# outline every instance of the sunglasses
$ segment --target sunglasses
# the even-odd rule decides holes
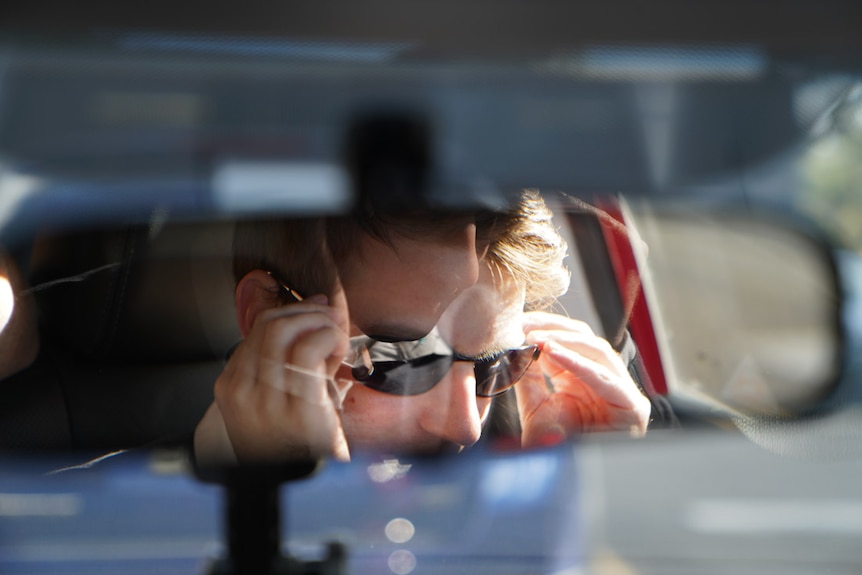
[[[435,329],[426,337],[416,341],[391,343],[378,341],[364,336],[350,339],[354,361],[347,361],[354,379],[370,389],[393,395],[410,396],[422,394],[430,390],[442,380],[456,361],[472,362],[476,383],[476,396],[481,397],[493,397],[502,394],[516,384],[524,375],[532,363],[539,357],[540,349],[534,344],[501,351],[486,357],[476,358],[460,355],[446,345]]]
[[[540,348],[536,345],[528,345],[500,351],[482,358],[467,357],[457,353],[448,346],[435,328],[425,337],[415,341],[393,342],[383,342],[364,335],[350,338],[351,353],[343,362],[351,368],[352,377],[361,384],[376,391],[399,396],[415,396],[429,391],[443,379],[456,361],[473,362],[476,385],[476,396],[481,397],[493,397],[503,394],[520,380],[540,354]],[[287,296],[297,301],[303,301],[302,296],[282,282],[277,280]]]

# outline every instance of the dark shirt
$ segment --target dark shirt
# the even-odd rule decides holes
[[[669,401],[666,396],[657,393],[631,336],[626,332],[622,343],[618,351],[628,369],[630,375],[650,402],[651,406],[651,411],[648,429],[674,428],[679,427],[679,422]]]

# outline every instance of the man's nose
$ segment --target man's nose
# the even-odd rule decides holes
[[[452,443],[463,446],[468,446],[478,441],[481,434],[482,419],[476,397],[474,369],[471,362],[455,362],[444,379],[428,393],[426,406],[420,417],[420,424],[424,430]]]

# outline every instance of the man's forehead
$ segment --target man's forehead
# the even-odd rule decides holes
[[[479,355],[517,346],[523,342],[522,319],[524,290],[513,286],[499,287],[488,281],[481,281],[460,295],[440,318],[439,331],[458,352],[467,355]]]
[[[451,243],[460,244],[462,234],[468,233],[474,236],[477,235],[476,214],[467,212],[448,212],[444,213],[428,212],[422,212],[417,214],[400,217],[396,225],[392,225],[393,237],[415,241],[422,243],[432,243],[445,245]]]

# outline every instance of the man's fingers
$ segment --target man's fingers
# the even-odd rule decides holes
[[[579,333],[594,335],[594,331],[586,322],[561,315],[553,313],[537,311],[533,311],[524,313],[523,326],[525,334],[535,330],[564,330]]]
[[[546,383],[544,374],[541,368],[538,364],[534,364],[528,370],[522,378],[514,387],[519,412],[523,417],[527,417],[531,414],[550,396],[551,392]]]
[[[620,408],[628,408],[641,407],[644,401],[648,407],[648,401],[629,377],[618,374],[609,368],[555,342],[547,342],[539,360],[550,377],[556,391],[565,393],[573,390],[572,388],[581,385],[586,385],[600,398],[612,406]]]
[[[216,383],[216,391],[221,402],[230,401],[237,404],[247,402],[248,396],[256,394],[266,396],[258,399],[279,404],[280,398],[270,396],[267,390],[275,390],[281,393],[297,393],[309,400],[317,401],[319,393],[308,391],[313,389],[312,380],[325,387],[328,368],[337,368],[349,345],[347,335],[341,331],[331,314],[325,312],[326,307],[313,304],[296,304],[264,312],[262,321],[258,321],[247,339],[238,345]],[[295,313],[301,306],[314,310]],[[295,369],[287,369],[285,365],[293,365]]]
[[[294,374],[284,369],[285,364],[293,364],[306,371],[316,371],[324,365],[325,359],[337,349],[346,350],[346,344],[342,342],[347,337],[327,315],[315,313],[308,313],[300,316],[275,318],[264,327],[266,333],[258,352],[258,368],[254,384],[264,383],[286,391],[286,380]],[[309,337],[312,344],[305,343]],[[321,370],[323,377],[326,371]]]
[[[349,347],[348,335],[342,328],[343,313],[325,304],[325,299],[312,297],[300,303],[265,310],[259,313],[247,337],[236,347],[215,386],[216,404],[221,411],[231,444],[240,460],[280,459],[331,454],[345,459],[349,457],[336,406],[330,396],[328,381],[342,361]]]
[[[334,307],[315,302],[317,301],[310,298],[302,302],[267,309],[261,312],[255,319],[255,327],[259,324],[265,324],[275,319],[284,317],[297,316],[307,314],[320,313],[330,316],[335,323],[340,323],[345,320],[344,313],[340,310]]]
[[[338,325],[329,314],[319,311],[276,316],[259,326],[257,324],[248,340],[250,346],[257,349],[262,358],[276,360],[284,360],[286,351],[300,334],[324,328],[339,329]]]
[[[542,351],[538,362],[553,387],[547,399],[528,402],[536,410],[530,430],[557,429],[580,432],[607,429],[627,430],[634,435],[643,435],[649,420],[650,404],[630,375],[624,361],[606,340],[596,335],[587,323],[557,314],[541,312],[530,312],[525,314],[523,325],[527,343],[541,345]],[[541,396],[536,390],[533,394],[518,394],[524,396],[525,403]]]
[[[606,340],[591,333],[576,332],[561,330],[537,330],[529,333],[526,339],[528,343],[539,345],[544,348],[548,342],[565,347],[580,355],[594,362],[604,365],[620,375],[626,375],[628,371],[620,356]]]
[[[331,401],[328,386],[328,379],[335,374],[327,372],[327,359],[338,354],[343,358],[347,346],[346,335],[329,327],[304,334],[294,343],[290,350],[288,361],[283,364],[284,374],[285,392],[313,404],[321,405]]]

